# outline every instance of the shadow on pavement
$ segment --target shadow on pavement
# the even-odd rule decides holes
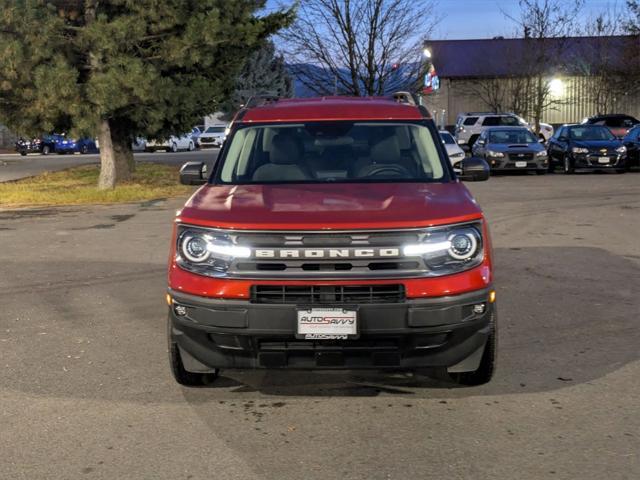
[[[0,379],[6,388],[42,395],[145,401],[206,402],[246,396],[362,397],[382,394],[436,398],[504,394],[553,390],[596,380],[640,358],[639,299],[640,269],[635,263],[599,248],[516,248],[496,250],[499,312],[499,362],[497,375],[489,385],[473,388],[457,388],[433,379],[401,373],[351,372],[293,372],[271,371],[225,372],[211,388],[179,390],[170,378],[166,355],[164,289],[164,267],[154,264],[130,264],[122,262],[54,262],[49,259],[16,261],[3,265],[10,281],[0,293],[4,313],[0,319],[4,367]]]

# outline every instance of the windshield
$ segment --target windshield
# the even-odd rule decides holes
[[[489,134],[489,143],[496,144],[511,144],[536,143],[537,141],[533,134],[529,130],[523,129],[515,129],[511,130],[507,130],[491,131]]]
[[[608,128],[600,126],[581,126],[577,127],[573,127],[569,129],[569,135],[572,140],[581,141],[599,141],[614,140],[616,137],[612,134]]]
[[[234,134],[218,173],[217,182],[235,184],[300,183],[407,181],[419,182],[444,180],[446,174],[430,130],[425,125],[414,123],[385,123],[318,122],[310,123],[251,126],[241,128]]]
[[[446,132],[440,132],[441,138],[442,136],[443,143],[448,144],[453,144],[455,145],[456,143],[454,139],[450,133]]]
[[[206,131],[205,133],[222,133],[224,132],[226,127],[222,126],[218,126],[220,127],[209,127]]]

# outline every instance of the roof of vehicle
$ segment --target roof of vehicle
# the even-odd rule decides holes
[[[603,125],[598,125],[586,123],[574,123],[570,124],[565,124],[561,126],[561,128],[565,127],[574,128],[572,127],[589,128],[608,128]]]
[[[467,112],[459,114],[459,116],[517,116],[513,113],[507,112]]]
[[[586,119],[587,121],[592,120],[602,119],[615,118],[623,118],[637,120],[633,116],[626,114],[599,114],[601,115],[596,115],[589,117]]]
[[[391,98],[383,97],[356,97],[334,96],[297,99],[283,99],[252,108],[247,109],[239,121],[252,123],[256,122],[298,122],[344,120],[419,120],[425,118],[426,110],[404,103],[399,103]]]
[[[530,131],[528,127],[523,125],[503,126],[505,125],[501,126],[491,126],[486,128],[485,131],[489,131],[510,130],[519,130],[519,129],[523,130]]]

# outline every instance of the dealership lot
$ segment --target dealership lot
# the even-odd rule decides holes
[[[0,298],[3,305],[0,321],[2,428],[0,478],[56,478],[393,479],[423,478],[476,479],[634,479],[640,477],[640,417],[639,413],[640,337],[640,173],[493,177],[489,182],[469,185],[490,220],[496,257],[500,323],[499,371],[491,384],[478,388],[453,388],[433,380],[401,374],[351,373],[227,372],[209,389],[182,389],[170,377],[166,356],[165,268],[172,217],[184,198],[130,205],[12,211],[0,211]]]

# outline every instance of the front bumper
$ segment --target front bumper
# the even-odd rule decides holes
[[[574,169],[587,170],[612,169],[620,169],[625,168],[626,160],[626,155],[620,155],[608,154],[604,155],[592,154],[573,154],[574,164]],[[600,158],[609,160],[605,163],[601,163]]]
[[[542,157],[523,160],[519,160],[518,158],[500,157],[488,157],[487,161],[492,171],[527,171],[546,170],[548,167],[548,157]]]
[[[205,139],[200,139],[199,142],[201,148],[217,148],[221,146],[223,142],[223,139],[213,138],[215,139],[209,138],[203,138]]]
[[[178,345],[185,369],[194,372],[207,372],[215,368],[364,369],[388,369],[411,370],[426,368],[447,368],[451,373],[477,370],[487,338],[491,332],[495,306],[489,300],[491,288],[453,296],[407,300],[401,303],[349,305],[358,309],[359,338],[351,340],[312,341],[296,339],[297,306],[286,304],[259,304],[248,301],[222,300],[189,295],[170,290],[172,305],[169,309],[170,340]],[[484,313],[474,313],[474,305],[485,304]],[[176,306],[186,307],[186,315],[176,315]]]
[[[15,148],[17,153],[25,154],[34,153],[40,153],[41,151],[41,146],[42,145],[38,144],[26,143],[28,144],[17,144]]]

